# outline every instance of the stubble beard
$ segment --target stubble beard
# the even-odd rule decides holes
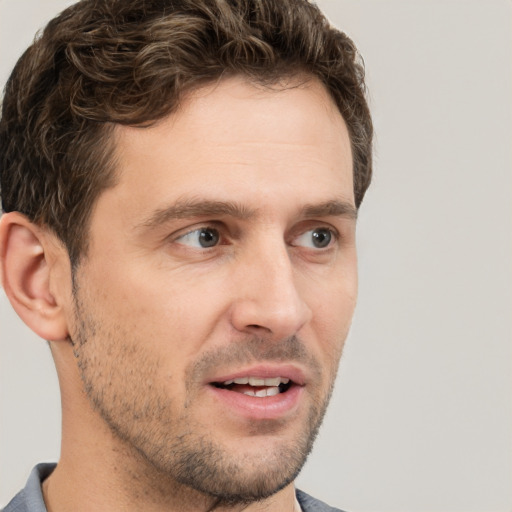
[[[290,484],[298,475],[311,451],[330,399],[336,374],[337,362],[331,369],[323,368],[307,351],[303,343],[295,337],[269,345],[260,339],[251,338],[224,349],[204,354],[187,372],[187,388],[208,368],[214,368],[218,362],[243,365],[255,361],[262,362],[299,361],[308,365],[319,382],[323,382],[322,374],[330,374],[328,390],[321,393],[317,388],[301,429],[295,429],[295,435],[277,445],[270,451],[261,440],[261,436],[283,429],[278,420],[260,421],[248,435],[257,436],[262,444],[259,456],[248,460],[244,455],[238,456],[216,441],[208,425],[200,424],[190,414],[189,409],[193,409],[193,399],[180,413],[162,385],[159,389],[153,378],[158,372],[158,360],[144,351],[144,344],[120,326],[106,327],[100,319],[93,318],[75,292],[76,329],[72,341],[85,392],[93,407],[101,416],[111,431],[138,463],[138,471],[152,476],[151,486],[162,494],[171,491],[176,495],[176,483],[211,498],[215,506],[230,506],[247,504],[267,498]]]

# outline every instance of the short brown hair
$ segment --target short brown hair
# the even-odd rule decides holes
[[[365,97],[364,70],[355,46],[346,35],[330,26],[317,7],[306,0],[82,0],[64,11],[50,23],[19,60],[6,86],[0,125],[0,185],[3,211],[21,211],[33,222],[50,227],[66,245],[72,262],[76,264],[86,248],[88,218],[98,194],[115,183],[114,145],[111,128],[116,124],[133,125],[149,124],[174,111],[186,92],[227,75],[242,75],[258,83],[271,84],[290,76],[304,74],[317,78],[324,84],[336,103],[348,127],[353,151],[355,203],[358,208],[370,182],[372,169],[372,124]]]

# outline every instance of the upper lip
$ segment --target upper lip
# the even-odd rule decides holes
[[[280,377],[286,379],[288,379],[297,385],[305,385],[307,380],[305,371],[294,364],[288,364],[262,364],[248,367],[234,371],[229,371],[212,377],[207,380],[208,384],[215,383],[223,383],[227,381],[231,381],[238,378],[250,377],[261,378],[275,378]]]

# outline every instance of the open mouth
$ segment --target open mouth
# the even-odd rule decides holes
[[[289,378],[277,377],[268,378],[254,377],[242,377],[222,382],[215,382],[211,384],[217,388],[239,393],[250,396],[262,398],[267,397],[274,396],[282,393],[286,393],[294,384]]]

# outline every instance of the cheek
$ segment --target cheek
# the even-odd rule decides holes
[[[314,309],[313,313],[326,319],[332,318],[332,321],[343,323],[350,320],[353,314],[357,298],[358,286],[357,261],[355,255],[347,255],[343,262],[336,267],[327,268],[317,275],[310,274],[303,276],[301,286],[303,294]]]
[[[180,359],[184,364],[192,359],[206,342],[216,323],[221,312],[221,298],[205,287],[205,281],[199,281],[199,286],[182,275],[167,276],[161,272],[148,270],[137,272],[132,269],[131,272],[111,273],[106,286],[95,286],[96,291],[90,293],[89,302],[109,325],[122,325],[124,332],[130,333],[130,337],[142,346],[146,345],[158,357],[165,361],[172,361],[175,367]],[[97,278],[96,283],[101,283],[103,279]]]
[[[351,272],[345,271],[332,275],[330,279],[323,281],[323,286],[316,286],[317,293],[311,295],[309,303],[312,310],[312,327],[315,332],[315,336],[324,353],[336,360],[341,356],[341,352],[350,327],[357,300],[357,273],[354,265]]]

